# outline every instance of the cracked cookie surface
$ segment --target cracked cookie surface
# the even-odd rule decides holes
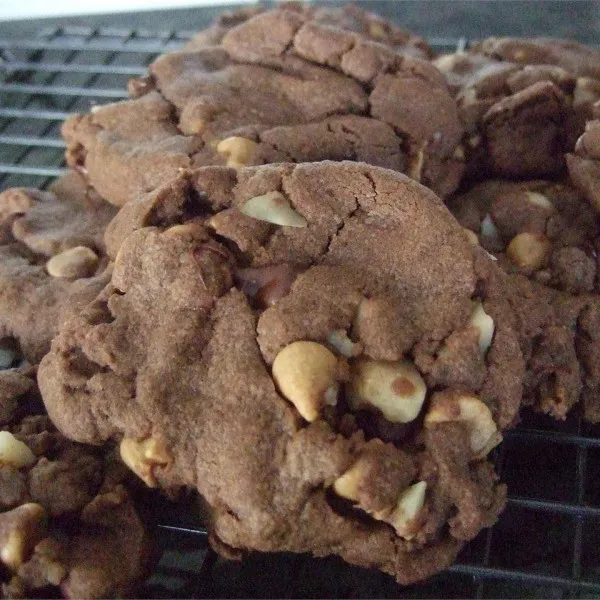
[[[361,163],[325,163],[265,166],[238,170],[210,166],[182,173],[174,181],[124,207],[107,232],[108,252],[116,259],[112,280],[99,297],[64,325],[40,367],[39,383],[50,415],[67,437],[83,442],[119,441],[123,460],[151,487],[195,486],[212,507],[211,543],[228,557],[253,550],[338,554],[351,563],[378,568],[406,583],[420,580],[450,564],[463,543],[494,522],[506,495],[485,455],[501,438],[500,431],[515,421],[521,400],[524,366],[515,328],[515,313],[506,301],[505,277],[480,247],[474,247],[435,194],[402,175]]]
[[[99,193],[113,204],[122,205],[141,191],[151,191],[175,176],[179,168],[212,165],[242,166],[281,162],[311,162],[321,160],[356,160],[405,172],[444,195],[456,188],[462,169],[462,159],[455,152],[463,134],[456,108],[441,74],[428,61],[416,58],[361,34],[322,24],[311,12],[277,9],[259,14],[227,30],[218,45],[171,53],[158,58],[150,67],[142,87],[145,94],[135,99],[98,108],[88,115],[71,117],[62,130],[68,143],[67,158],[70,165],[81,170]]]

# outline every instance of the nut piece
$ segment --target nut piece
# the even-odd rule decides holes
[[[98,258],[94,251],[89,248],[82,246],[77,246],[64,251],[52,257],[46,264],[47,271],[51,276],[59,278],[80,278],[87,277],[93,274],[98,264]]]
[[[438,396],[433,399],[431,406],[425,417],[424,423],[426,427],[436,423],[453,422],[463,422],[468,426],[470,434],[470,445],[475,459],[483,458],[497,445],[502,441],[502,435],[498,431],[490,410],[481,400],[473,396],[459,396],[452,398]]]
[[[11,466],[16,469],[18,469],[32,465],[36,460],[35,456],[31,450],[26,444],[19,440],[11,433],[7,431],[0,431],[0,466]]]
[[[544,195],[540,193],[536,192],[524,192],[528,202],[536,206],[552,211],[554,210],[554,206],[552,202]]]
[[[157,466],[163,467],[172,462],[173,458],[161,442],[153,438],[147,438],[143,440],[138,440],[131,438],[123,438],[120,445],[120,454],[125,464],[145,482],[148,487],[157,487],[157,482],[154,476],[154,468]]]
[[[294,405],[303,418],[310,422],[318,418],[321,410],[326,404],[335,405],[337,402],[338,382],[342,375],[343,369],[337,357],[329,350],[320,344],[310,341],[297,341],[285,347],[275,358],[272,369],[273,377],[282,395]]]
[[[424,480],[412,485],[403,492],[398,499],[396,507],[390,516],[386,519],[395,529],[399,536],[407,540],[413,539],[417,533],[419,528],[419,516],[424,504],[427,485]]]
[[[402,361],[394,362],[363,359],[355,362],[352,369],[351,377],[347,392],[347,398],[351,409],[355,411],[365,408],[374,407],[378,409],[388,421],[395,423],[407,423],[412,421],[418,416],[425,399],[426,391],[426,385],[418,371],[410,361]]]
[[[308,223],[305,218],[294,210],[290,205],[287,199],[279,191],[274,191],[262,195],[251,198],[240,208],[241,212],[247,216],[274,224],[278,225],[294,227],[307,227]]]
[[[38,542],[45,537],[47,529],[47,515],[45,510],[40,504],[28,503],[7,512],[0,514],[0,561],[13,571],[25,562]]]
[[[354,342],[349,338],[346,331],[342,329],[335,329],[329,334],[327,340],[330,345],[342,356],[346,358],[351,358],[360,355],[362,351],[362,344]]]
[[[517,235],[512,239],[507,249],[507,255],[510,261],[525,272],[531,273],[540,269],[545,263],[551,248],[551,244],[544,234],[525,232]]]
[[[486,313],[481,303],[482,302],[477,302],[471,314],[469,321],[469,326],[477,329],[479,333],[479,347],[482,354],[486,353],[490,346],[493,338],[495,328],[493,319]]]
[[[251,158],[255,150],[259,146],[256,142],[242,137],[234,136],[225,139],[219,142],[216,147],[216,151],[226,160],[226,166],[236,168],[240,168],[246,166],[251,163]]]

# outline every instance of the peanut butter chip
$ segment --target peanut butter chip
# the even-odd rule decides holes
[[[98,264],[98,258],[95,252],[89,248],[82,246],[78,246],[64,251],[54,256],[47,262],[46,267],[47,271],[52,277],[63,278],[78,278],[87,277],[93,274]]]
[[[426,386],[421,376],[413,364],[409,361],[401,361],[395,362],[360,359],[355,362],[352,369],[351,379],[347,391],[347,399],[352,410],[371,409],[378,409],[388,421],[396,423],[409,423],[417,417],[423,404],[426,394]]]
[[[531,273],[540,269],[545,263],[551,248],[550,242],[545,235],[527,232],[524,232],[517,235],[512,239],[507,249],[507,256],[511,262],[525,272]]]

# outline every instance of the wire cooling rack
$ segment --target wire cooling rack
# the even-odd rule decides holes
[[[240,563],[219,560],[206,547],[206,532],[197,517],[193,506],[154,504],[152,513],[158,517],[159,539],[165,554],[143,592],[154,597],[471,597],[600,598],[600,427],[587,426],[576,413],[563,423],[527,413],[519,427],[508,433],[495,458],[500,477],[509,485],[509,504],[495,527],[486,531],[466,547],[455,566],[424,584],[401,589],[388,576],[348,566],[337,559],[313,559],[303,556],[281,555],[256,555]],[[109,28],[62,27],[45,29],[32,39],[0,39],[0,190],[15,186],[44,187],[64,170],[60,122],[72,112],[87,112],[92,105],[124,99],[127,79],[144,74],[147,66],[159,53],[179,47],[192,36],[192,32],[155,32]],[[465,47],[465,40],[431,39],[430,43],[437,51],[451,51]]]

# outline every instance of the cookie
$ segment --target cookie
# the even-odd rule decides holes
[[[434,64],[446,74],[448,83],[455,94],[461,118],[467,132],[464,145],[468,179],[481,179],[487,177],[498,177],[523,179],[559,175],[565,168],[564,153],[571,151],[586,122],[590,118],[593,103],[600,99],[600,80],[587,55],[596,52],[581,47],[582,55],[573,54],[569,60],[554,60],[552,53],[494,52],[489,49],[496,40],[488,40],[474,46],[470,51],[444,56],[435,60]],[[544,40],[523,41],[523,46],[543,47]],[[513,40],[506,43],[514,43],[516,48],[521,40]],[[563,42],[556,41],[557,49]]]
[[[381,569],[407,584],[424,578],[450,565],[463,543],[494,522],[504,503],[505,491],[485,456],[501,440],[501,430],[516,421],[522,395],[524,364],[502,273],[481,248],[474,246],[435,194],[403,175],[364,164],[323,162],[235,169],[208,167],[184,172],[166,186],[125,206],[107,232],[108,251],[116,257],[112,280],[101,295],[65,324],[39,368],[39,382],[49,414],[66,436],[80,442],[118,441],[124,462],[152,488],[195,487],[212,507],[211,544],[225,556],[238,556],[252,550],[338,554],[351,563]]]
[[[365,36],[377,42],[386,44],[393,48],[415,57],[426,59],[433,57],[434,53],[425,40],[385,19],[374,13],[370,13],[353,4],[344,5],[340,7],[328,6],[318,6],[296,2],[281,2],[279,7],[299,14],[322,25],[333,27],[355,32]],[[219,15],[212,26],[196,35],[192,40],[185,45],[184,50],[195,50],[202,47],[215,45],[219,43],[230,29],[263,12],[263,7],[245,7],[236,11],[226,12]]]
[[[600,51],[572,40],[567,40],[545,37],[538,37],[529,39],[505,37],[496,38],[492,37],[474,44],[473,51],[498,59],[525,65],[553,65],[564,69],[577,77],[586,77],[598,80],[600,76]]]
[[[106,284],[109,274],[104,272],[106,265],[103,235],[107,224],[116,213],[115,208],[97,196],[77,174],[71,173],[60,179],[47,192],[25,187],[10,189],[0,194],[0,229],[2,233],[0,247],[0,339],[11,338],[24,358],[34,365],[45,354],[62,318],[66,317],[80,305],[89,302]]]
[[[597,333],[592,329],[600,306],[600,266],[598,256],[600,233],[600,220],[580,193],[567,183],[557,183],[546,181],[511,182],[499,180],[489,180],[476,185],[448,202],[448,206],[461,224],[475,236],[475,240],[496,257],[498,265],[511,276],[508,298],[515,309],[519,323],[520,345],[527,364],[525,395],[526,401],[558,418],[563,418],[580,397],[584,397],[587,419],[597,421],[598,404],[591,390],[596,390],[597,397],[600,348]]]
[[[2,597],[21,598],[60,594],[72,598],[98,598],[118,596],[128,593],[147,576],[152,550],[148,533],[139,517],[126,486],[128,474],[113,453],[71,442],[58,433],[47,417],[39,414],[30,414],[32,407],[40,406],[34,374],[30,369],[0,370],[0,453],[2,460],[0,471],[0,558],[2,564]]]
[[[310,162],[322,160],[354,160],[405,172],[444,196],[456,188],[462,172],[462,157],[456,151],[462,136],[456,106],[446,87],[443,76],[427,61],[415,58],[361,34],[322,24],[311,12],[276,9],[259,14],[229,29],[218,45],[164,55],[151,64],[148,76],[141,85],[145,94],[132,100],[96,108],[90,115],[72,117],[63,128],[69,164],[86,175],[88,181],[106,200],[121,206],[138,193],[150,191],[176,176],[179,169],[207,165],[245,166],[281,162]]]
[[[600,212],[600,119],[600,103],[596,103],[595,108],[595,119],[587,123],[584,132],[578,140],[573,153],[567,154],[566,158],[569,174],[572,181],[582,192],[596,211]]]

